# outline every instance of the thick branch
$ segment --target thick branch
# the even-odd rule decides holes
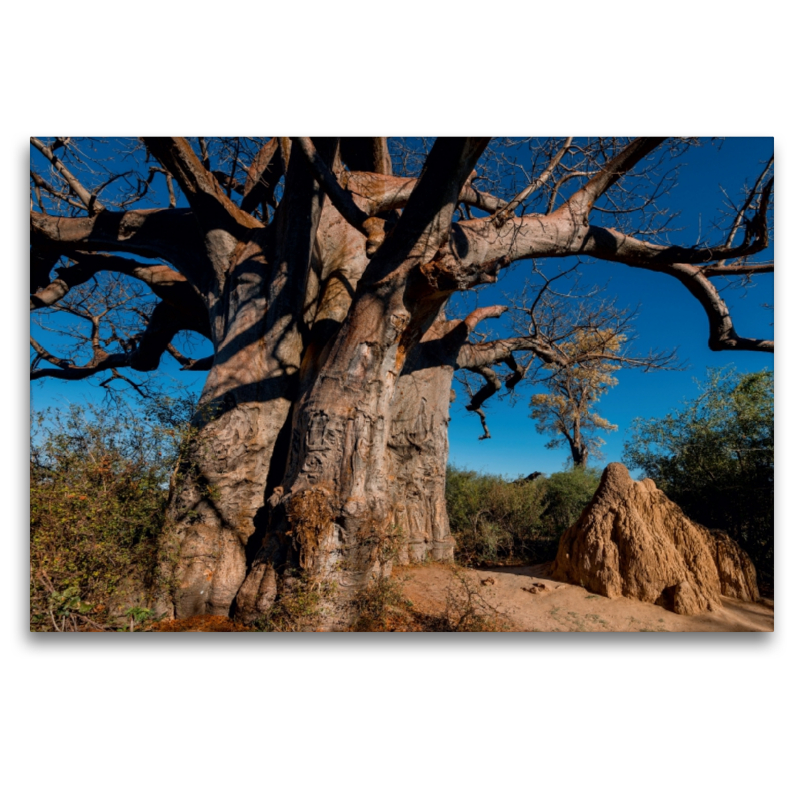
[[[452,216],[463,188],[491,138],[449,137],[439,137],[429,153],[417,184],[412,193],[405,210],[392,235],[392,239],[397,242],[414,242],[422,245],[421,257],[431,259],[450,236]]]
[[[478,324],[486,319],[493,318],[498,318],[504,314],[509,308],[503,305],[493,305],[495,306],[484,307],[476,309],[469,314],[464,320],[464,324],[468,332],[474,331]]]
[[[86,282],[98,271],[89,265],[77,264],[70,267],[59,270],[56,279],[30,296],[30,310],[33,311],[37,309],[51,306],[60,300],[73,288]]]
[[[756,217],[748,225],[749,233],[740,244],[690,247],[657,245],[632,237],[613,229],[587,224],[575,215],[558,212],[547,215],[534,214],[511,218],[498,228],[489,219],[470,220],[454,224],[451,240],[454,244],[450,257],[436,264],[439,272],[461,288],[495,280],[496,269],[522,259],[587,255],[636,267],[663,271],[672,264],[708,264],[704,269],[709,275],[725,275],[730,267],[709,263],[727,259],[743,259],[761,251],[769,245],[768,211],[772,185],[771,179],[763,189]],[[748,267],[735,265],[736,274],[747,273]],[[752,271],[768,271],[765,265]]]
[[[161,301],[155,308],[142,335],[138,339],[136,347],[130,355],[129,365],[135,370],[143,372],[152,371],[158,368],[162,356],[169,346],[173,338],[180,331],[187,328],[186,324],[168,303]]]
[[[352,171],[360,171],[380,174],[390,176],[392,172],[392,166],[386,137],[344,137],[340,140],[342,159]]]
[[[482,343],[468,343],[463,345],[458,352],[456,360],[457,367],[473,370],[489,365],[505,361],[516,352],[528,351],[532,352],[544,362],[565,365],[569,362],[567,358],[549,343],[542,339],[535,337],[511,337]]]
[[[330,168],[318,153],[310,137],[297,137],[293,140],[302,153],[314,177],[335,207],[348,223],[358,230],[365,232],[365,224],[367,220],[367,214],[356,205],[350,193],[340,185]]]
[[[78,217],[72,218],[52,216],[30,212],[30,230],[31,244],[43,251],[52,250],[64,255],[75,255],[82,252],[106,250],[122,252],[168,261],[195,285],[202,285],[211,275],[211,267],[206,258],[200,229],[192,212],[187,209],[153,209],[137,211],[117,212],[104,211],[93,217]]]
[[[274,194],[275,188],[285,171],[285,166],[279,139],[274,136],[260,149],[248,170],[241,207],[246,213],[252,213],[261,202],[266,202],[274,208],[276,204]]]
[[[203,165],[186,139],[182,137],[144,137],[143,140],[151,153],[170,173],[178,183],[204,230],[220,228],[240,238],[244,230],[263,227],[261,223],[238,207],[228,198],[214,175]]]
[[[407,178],[364,172],[345,172],[342,177],[343,185],[351,194],[355,203],[368,215],[376,215],[390,211],[404,208],[418,182],[416,178]],[[458,197],[459,201],[491,213],[506,207],[505,200],[477,190],[469,184],[464,184]]]
[[[665,141],[665,137],[643,137],[636,139],[623,149],[619,154],[603,165],[599,173],[589,180],[587,184],[570,197],[560,210],[580,218],[585,219],[598,199],[626,173]]]
[[[166,265],[149,265],[118,256],[82,253],[77,256],[74,264],[57,270],[57,279],[30,296],[30,310],[51,306],[60,300],[73,288],[87,281],[100,271],[109,271],[124,274],[137,279],[146,284],[156,296],[197,319],[198,324],[205,322],[206,331],[203,335],[208,335],[208,319],[205,306],[183,275]]]

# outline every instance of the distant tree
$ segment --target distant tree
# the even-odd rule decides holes
[[[617,426],[600,416],[594,409],[601,396],[618,383],[613,374],[621,367],[619,363],[602,360],[582,362],[579,356],[591,352],[617,354],[625,340],[625,336],[609,331],[578,331],[573,340],[562,347],[570,359],[570,365],[562,368],[546,365],[551,375],[547,380],[548,392],[534,394],[530,400],[531,416],[536,422],[538,433],[551,433],[555,436],[545,446],[551,449],[568,444],[574,467],[585,468],[590,457],[601,458],[600,448],[605,442],[594,432],[616,430]]]
[[[651,479],[691,517],[708,527],[725,530],[745,548],[758,567],[760,584],[770,587],[772,580],[774,518],[774,384],[772,371],[741,374],[732,369],[710,370],[697,398],[686,402],[683,409],[672,412],[662,419],[634,419],[623,457],[629,467],[638,469]]]

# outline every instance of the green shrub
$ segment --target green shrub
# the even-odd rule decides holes
[[[729,367],[725,370],[709,370],[705,382],[698,382],[699,396],[661,419],[634,419],[624,451],[624,462],[653,480],[691,518],[709,528],[724,530],[746,550],[755,563],[761,592],[768,594],[772,591],[774,548],[774,394],[773,374],[769,370],[742,375]]]
[[[525,482],[510,482],[498,476],[487,475],[448,466],[446,496],[451,531],[456,541],[456,557],[459,563],[470,565],[494,563],[539,563],[554,559],[561,533],[575,521],[592,496],[599,482],[599,471],[577,469]]]
[[[170,473],[175,461],[188,410],[173,401],[162,401],[137,410],[71,406],[64,410],[51,410],[33,415],[30,466],[30,613],[32,630],[113,629],[123,624],[128,630],[144,624],[145,599],[151,592],[156,573],[157,541],[164,519]]]
[[[548,539],[557,543],[561,536],[579,517],[581,513],[592,498],[600,482],[601,470],[592,468],[577,468],[555,473],[546,479],[545,510],[542,516],[542,524]],[[550,557],[555,558],[555,550]]]

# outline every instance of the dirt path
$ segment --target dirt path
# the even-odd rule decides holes
[[[504,617],[510,631],[572,631],[579,632],[774,631],[774,610],[772,602],[752,603],[724,598],[722,610],[693,616],[677,615],[658,606],[624,598],[612,599],[589,593],[583,588],[545,578],[543,566],[521,567],[501,567],[485,570],[455,569],[436,564],[417,567],[394,568],[393,575],[402,583],[404,595],[413,603],[416,610],[431,614],[442,613],[451,597],[460,592],[461,578],[480,591],[481,597]]]

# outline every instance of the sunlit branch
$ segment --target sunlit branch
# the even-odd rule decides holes
[[[95,194],[87,190],[67,168],[58,156],[48,147],[36,137],[30,137],[31,142],[48,160],[64,179],[67,184],[74,193],[80,200],[90,215],[96,214],[104,210],[104,205],[97,199]]]
[[[545,185],[552,175],[554,171],[568,151],[573,141],[573,137],[568,137],[562,146],[541,174],[527,187],[522,191],[506,206],[496,215],[495,222],[496,225],[501,225],[512,215],[516,208],[535,192]]]
[[[580,189],[569,198],[559,211],[583,218],[587,217],[595,202],[624,175],[628,172],[639,162],[665,141],[665,137],[644,137],[636,139],[602,167],[599,173],[593,177]]]

